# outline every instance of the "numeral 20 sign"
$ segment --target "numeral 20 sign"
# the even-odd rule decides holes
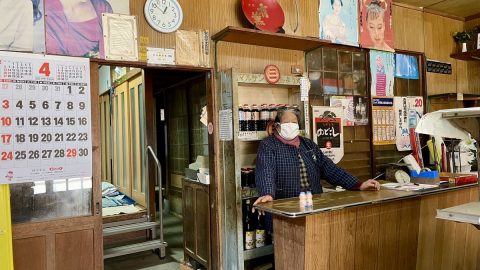
[[[89,59],[54,56],[48,56],[6,52],[0,52],[0,184],[91,177],[92,173],[91,120],[91,113],[89,63]]]

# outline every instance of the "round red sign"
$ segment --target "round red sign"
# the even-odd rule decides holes
[[[277,83],[280,79],[280,72],[277,66],[273,65],[267,65],[264,70],[264,75],[265,79],[269,84],[273,84]]]

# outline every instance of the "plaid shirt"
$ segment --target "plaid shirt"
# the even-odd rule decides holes
[[[260,143],[257,155],[256,170],[255,174],[257,190],[260,196],[270,194],[275,199],[294,197],[298,196],[301,191],[300,176],[299,154],[305,164],[312,194],[317,194],[322,192],[322,188],[320,184],[320,179],[324,179],[333,185],[337,186],[341,186],[347,189],[353,189],[358,182],[357,178],[353,176],[341,168],[335,165],[329,158],[325,157],[318,146],[312,140],[300,137],[300,146],[298,149],[293,146],[285,144],[272,136],[265,139]]]

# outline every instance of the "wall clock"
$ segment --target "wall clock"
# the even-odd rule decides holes
[[[168,33],[175,32],[179,28],[182,23],[183,19],[183,11],[177,0],[147,0],[144,7],[144,14],[147,21],[151,27],[160,32],[164,33]]]

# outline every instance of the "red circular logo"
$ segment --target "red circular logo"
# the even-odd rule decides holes
[[[267,65],[264,70],[264,75],[265,79],[269,84],[273,84],[277,83],[280,79],[280,72],[277,66],[273,65]]]

